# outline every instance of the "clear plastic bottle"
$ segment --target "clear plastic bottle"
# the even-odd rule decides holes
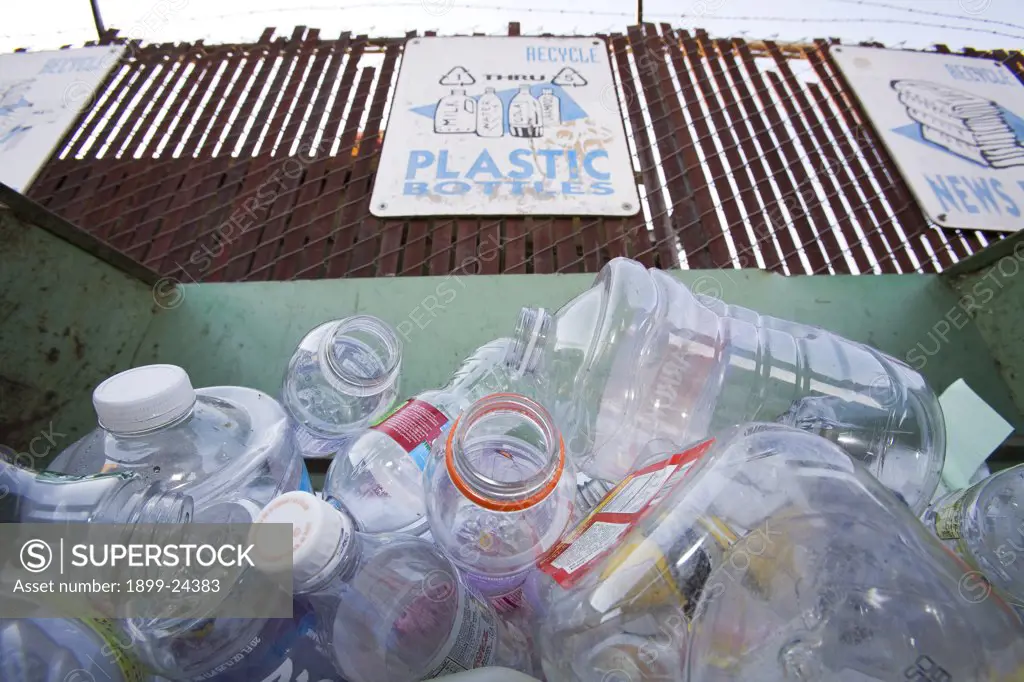
[[[434,116],[434,132],[442,134],[474,133],[477,125],[476,101],[467,95],[465,89],[455,87],[450,94],[442,97],[438,102]]]
[[[424,473],[428,517],[433,539],[458,568],[468,584],[490,599],[499,611],[511,610],[523,605],[522,584],[537,562],[563,536],[573,518],[577,479],[571,462],[566,458],[563,441],[548,412],[536,402],[514,394],[494,394],[477,401],[458,418],[448,434],[436,445]]]
[[[102,382],[92,394],[99,427],[60,453],[48,470],[68,474],[89,474],[114,471],[131,472],[147,483],[161,483],[164,489],[193,497],[196,522],[249,522],[263,506],[281,492],[298,489],[312,490],[307,471],[297,450],[284,409],[273,397],[254,389],[224,386],[194,390],[185,369],[171,365],[150,365],[124,371]]]
[[[296,593],[307,596],[317,615],[318,639],[332,652],[339,671],[348,682],[408,682],[430,679],[463,670],[492,665],[529,670],[529,655],[524,634],[499,619],[493,608],[462,581],[453,565],[433,543],[421,538],[396,535],[369,536],[356,531],[352,518],[322,500],[303,492],[286,493],[266,507],[257,522],[293,524],[295,538],[292,560],[283,564],[293,572]]]
[[[512,98],[509,105],[509,122],[510,134],[514,137],[533,138],[542,137],[544,132],[541,114],[540,104],[531,92],[531,86],[527,84],[519,85],[519,90]]]
[[[289,362],[282,384],[281,401],[292,419],[299,448],[304,458],[332,458],[345,439],[357,433],[387,412],[397,398],[402,355],[400,343],[393,329],[385,322],[375,317],[360,315],[321,324],[308,333],[301,341]]]
[[[464,361],[444,388],[425,392],[408,401],[385,419],[347,442],[331,464],[323,488],[324,497],[352,514],[362,532],[401,532],[419,534],[427,531],[422,473],[435,438],[447,430],[451,421],[473,402],[484,395],[506,389],[508,380],[502,363],[511,343],[509,339],[498,339],[480,348]]]
[[[49,472],[36,472],[13,465],[0,456],[0,523],[65,523],[69,522],[123,524],[189,523],[193,515],[193,499],[188,495],[167,491],[133,473],[113,473],[79,476],[66,475]]]
[[[553,92],[553,88],[542,88],[542,93],[538,99],[541,115],[541,119],[543,126],[548,127],[558,126],[561,122],[561,118],[560,99]]]
[[[477,103],[477,123],[476,132],[479,137],[498,138],[504,136],[504,110],[503,103],[493,87],[487,87]]]
[[[110,622],[101,620],[79,620],[48,618],[24,618],[20,619],[0,619],[0,679],[6,682],[136,682],[151,679],[147,672],[118,647],[117,631]]]
[[[546,607],[538,638],[546,677],[562,681],[743,680],[770,682],[793,680],[966,680],[991,682],[1016,679],[1024,672],[1024,627],[1004,601],[994,594],[979,602],[964,599],[962,588],[968,569],[932,538],[905,505],[840,448],[821,437],[779,424],[748,424],[727,432],[678,479],[671,475],[651,506],[629,518],[617,518],[623,527],[612,532],[599,525],[615,515],[599,509],[579,526],[588,529],[544,565]],[[622,511],[624,500],[649,481],[637,479],[604,504]]]
[[[131,653],[163,679],[184,682],[342,682],[333,661],[317,638],[315,616],[308,602],[300,598],[295,600],[292,618],[258,619],[224,618],[174,619],[131,619],[123,621],[118,639]]]
[[[1024,463],[999,472],[967,488],[949,493],[933,502],[923,516],[924,523],[944,544],[979,572],[1024,616]],[[964,590],[972,593],[964,598],[983,598],[987,587],[978,580]]]
[[[711,298],[699,298],[668,273],[617,257],[602,268],[593,286],[553,314],[535,307],[522,310],[509,363],[516,381],[512,389],[535,397],[554,414],[572,457],[589,476],[617,482],[629,471],[645,442],[655,437],[686,444],[744,421],[781,419],[846,445],[882,482],[901,495],[916,513],[924,511],[939,481],[945,450],[944,424],[939,403],[921,375],[900,361],[871,348],[817,328],[764,316]]]

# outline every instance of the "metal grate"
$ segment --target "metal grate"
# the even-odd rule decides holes
[[[299,27],[286,39],[267,29],[257,43],[237,45],[165,44],[130,47],[28,192],[29,196],[166,277],[184,282],[466,273],[595,272],[612,257],[629,256],[656,267],[713,268],[757,267],[788,274],[937,272],[1000,238],[1000,234],[947,230],[928,224],[829,56],[829,43],[786,45],[709,37],[707,33],[645,24],[606,37],[617,89],[606,94],[608,106],[621,105],[644,211],[632,219],[550,218],[530,217],[381,220],[368,214],[369,197],[405,39],[372,40],[344,32],[337,40],[322,40],[317,30]],[[1020,52],[964,53],[1003,60],[1021,77],[1024,67]]]

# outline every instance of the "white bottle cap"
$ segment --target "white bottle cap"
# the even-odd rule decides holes
[[[269,503],[256,519],[256,524],[290,524],[293,528],[292,562],[293,580],[296,589],[300,589],[334,563],[342,559],[352,541],[354,528],[350,518],[327,502],[305,491],[292,491],[279,496]],[[261,553],[257,545],[256,553],[262,568],[273,571],[273,558]]]
[[[186,371],[179,366],[160,364],[144,366],[124,371],[103,381],[93,392],[93,404],[100,426],[114,433],[135,433],[161,427],[174,421],[188,412],[196,401],[196,395]]]

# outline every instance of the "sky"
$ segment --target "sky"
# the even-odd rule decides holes
[[[621,0],[343,0],[121,0],[98,0],[106,26],[120,28],[121,35],[149,42],[204,40],[207,44],[256,40],[266,26],[275,26],[286,36],[296,24],[319,28],[327,38],[344,30],[376,36],[404,35],[409,30],[436,30],[440,34],[505,32],[509,21],[520,21],[523,33],[584,34],[619,31],[635,21],[635,3]],[[968,46],[980,49],[1019,49],[1024,47],[1024,2],[1017,0],[749,0],[645,0],[645,20],[670,23],[677,28],[704,28],[717,37],[772,38],[783,42],[835,36],[849,43],[865,40],[878,41],[892,47],[924,48],[942,42],[955,49]],[[0,54],[23,46],[32,50],[52,49],[96,39],[89,0],[32,0],[7,3],[0,29]]]

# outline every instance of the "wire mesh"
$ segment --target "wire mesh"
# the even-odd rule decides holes
[[[997,233],[943,229],[927,222],[829,55],[829,43],[791,44],[711,38],[707,33],[645,23],[604,37],[611,58],[615,88],[601,97],[607,106],[621,109],[644,211],[630,219],[547,217],[377,219],[369,214],[369,197],[406,38],[375,39],[343,33],[336,39],[323,39],[317,30],[298,27],[286,39],[267,28],[256,43],[207,46],[200,42],[141,46],[133,42],[28,192],[31,197],[164,276],[179,281],[279,280],[358,276],[595,272],[612,257],[627,256],[659,268],[761,268],[785,274],[937,272],[1002,237]],[[1002,60],[1020,77],[1024,72],[1020,52],[967,53]]]

